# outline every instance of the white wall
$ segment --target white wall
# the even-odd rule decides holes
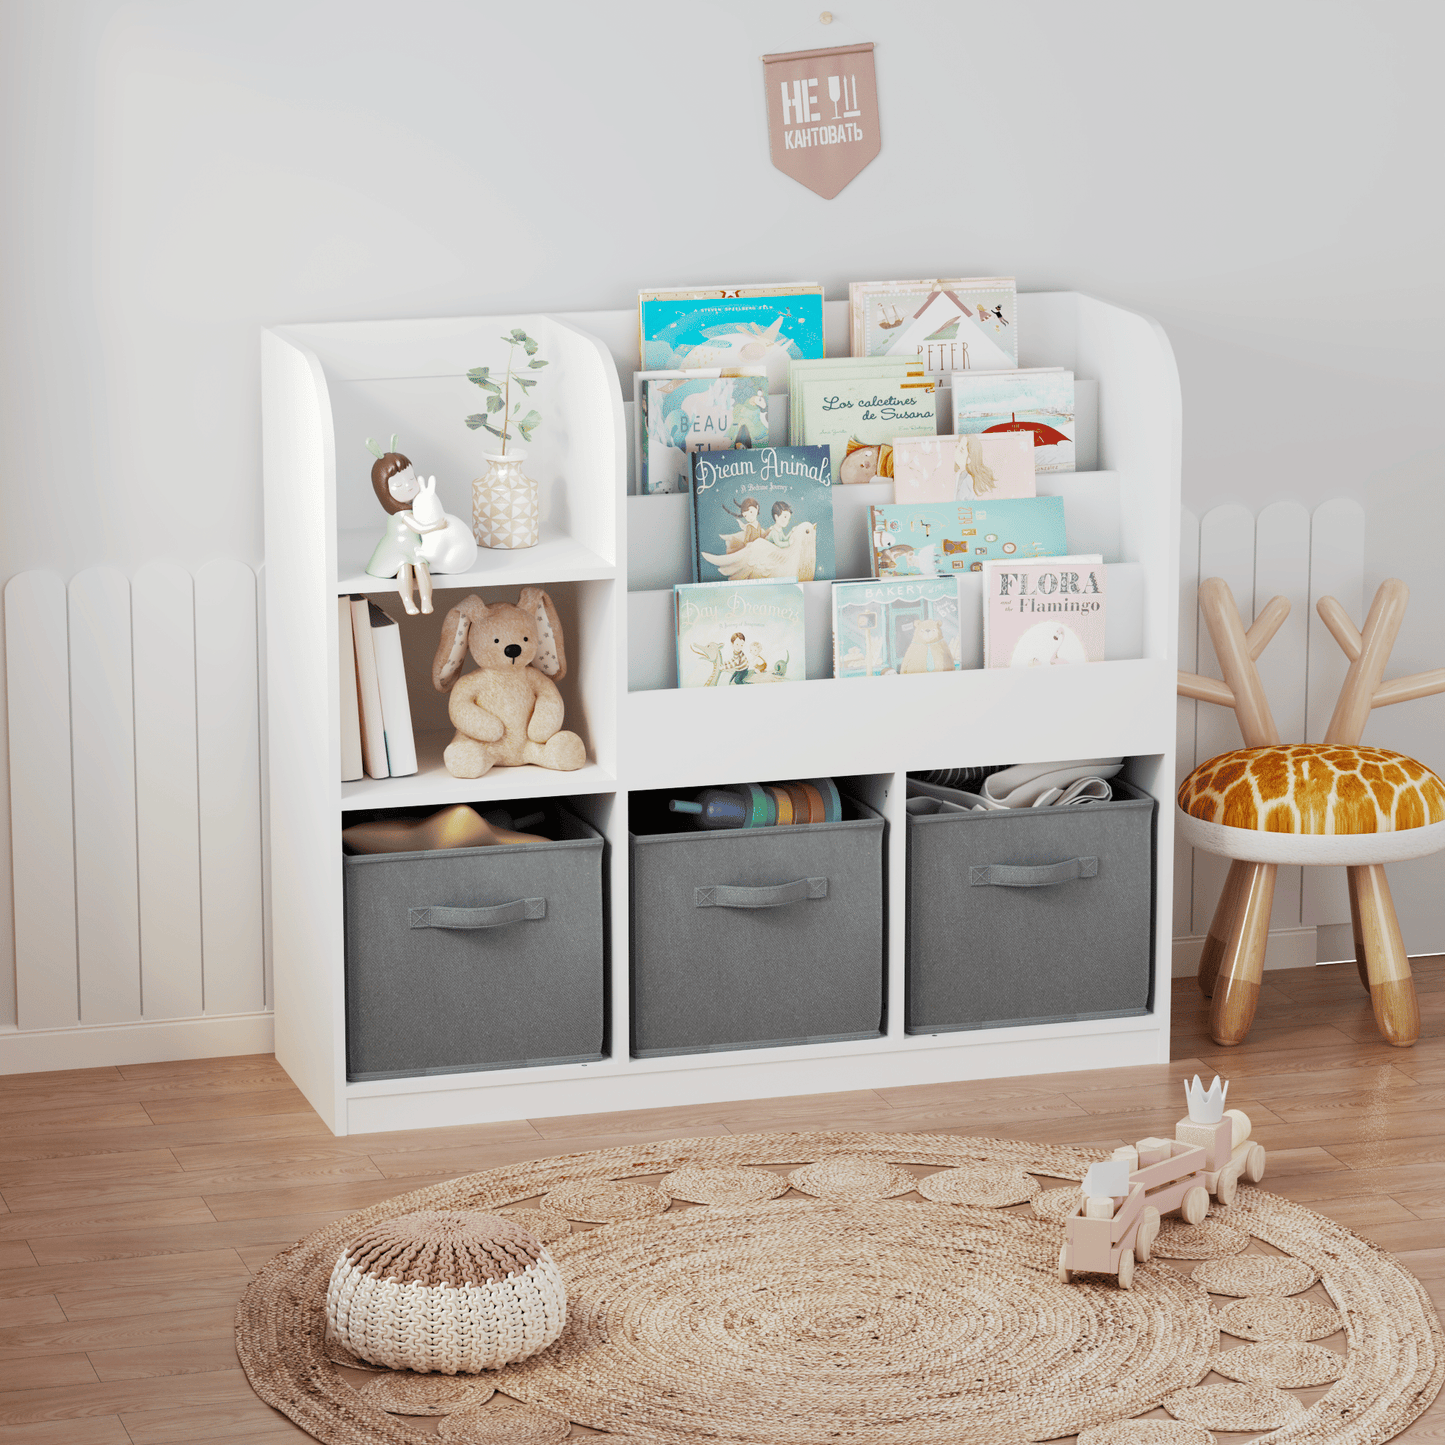
[[[1185,390],[1185,500],[1199,513],[1217,501],[1358,496],[1370,515],[1368,586],[1395,572],[1416,596],[1396,657],[1401,672],[1444,663],[1445,570],[1441,566],[1442,199],[1437,85],[1445,12],[1435,3],[1221,3],[1183,7],[1117,0],[843,5],[825,28],[818,0],[653,0],[635,4],[219,0],[6,0],[0,62],[0,247],[4,326],[0,364],[0,582],[18,570],[225,556],[261,562],[257,327],[271,322],[628,305],[640,283],[820,276],[837,297],[850,278],[1013,271],[1022,289],[1080,288],[1156,315],[1174,340]],[[881,156],[834,201],[824,202],[771,168],[767,158],[760,53],[874,39],[884,141]],[[1439,859],[1395,870],[1408,944],[1445,948],[1445,896]],[[1445,767],[1445,698],[1377,714],[1369,736]]]

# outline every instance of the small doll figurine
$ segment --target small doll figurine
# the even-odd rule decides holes
[[[389,450],[385,452],[369,437],[366,445],[375,458],[370,477],[378,499],[391,518],[387,529],[376,546],[366,570],[372,576],[397,578],[398,592],[406,612],[414,615],[418,610],[411,597],[414,572],[423,614],[433,611],[431,573],[466,572],[476,559],[476,544],[469,528],[458,518],[446,513],[436,495],[434,476],[421,483],[409,459],[396,450],[397,437],[393,433]]]

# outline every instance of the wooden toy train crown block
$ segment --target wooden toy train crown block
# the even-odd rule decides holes
[[[1252,1124],[1243,1111],[1222,1108],[1228,1087],[1216,1076],[1207,1092],[1197,1076],[1185,1086],[1189,1114],[1177,1123],[1174,1139],[1145,1138],[1115,1150],[1112,1160],[1091,1167],[1082,1184],[1083,1198],[1065,1222],[1065,1237],[1058,1264],[1058,1278],[1067,1285],[1078,1271],[1114,1273],[1121,1288],[1131,1289],[1135,1263],[1148,1261],[1164,1214],[1177,1209],[1187,1224],[1199,1224],[1207,1214],[1210,1193],[1225,1207],[1232,1203],[1240,1177],[1256,1184],[1263,1178],[1266,1160],[1265,1148],[1250,1139]]]

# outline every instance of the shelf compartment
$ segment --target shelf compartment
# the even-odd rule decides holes
[[[568,581],[607,580],[617,576],[617,568],[594,550],[573,538],[544,525],[540,542],[533,548],[512,550],[479,548],[476,566],[469,572],[457,574],[433,574],[433,586],[436,591],[548,584]],[[374,529],[349,529],[338,534],[338,594],[376,593],[395,588],[394,580],[372,576],[364,570],[383,528],[381,520]]]
[[[628,643],[628,689],[632,695],[657,690],[676,691],[676,627],[672,590],[627,593]],[[1106,614],[1106,662],[1137,660],[1143,656],[1147,571],[1143,564],[1117,563],[1108,566],[1108,604]],[[805,676],[808,681],[833,680],[831,582],[803,583],[806,648]],[[982,575],[960,573],[960,635],[964,642],[961,675],[982,672]],[[847,687],[912,685],[921,680],[912,676],[905,679],[846,679]],[[787,690],[789,683],[763,689],[742,689],[749,692]],[[683,690],[726,693],[728,687]]]
[[[981,669],[892,680],[827,680],[762,688],[671,689],[629,693],[623,700],[619,736],[623,777],[645,778],[656,787],[705,786],[720,775],[811,776],[857,773],[860,753],[884,756],[901,772],[972,763],[1011,763],[1069,757],[1161,754],[1172,748],[1176,725],[1173,663],[1160,658],[1079,665],[1064,669]]]
[[[368,778],[341,784],[341,810],[442,806],[458,803],[486,803],[525,797],[548,797],[609,792],[616,790],[616,777],[591,760],[576,771],[559,771],[532,765],[496,767],[480,779],[458,779],[448,773],[443,763],[443,751],[454,735],[454,730],[421,732],[416,739],[419,772],[410,776],[384,779]]]

